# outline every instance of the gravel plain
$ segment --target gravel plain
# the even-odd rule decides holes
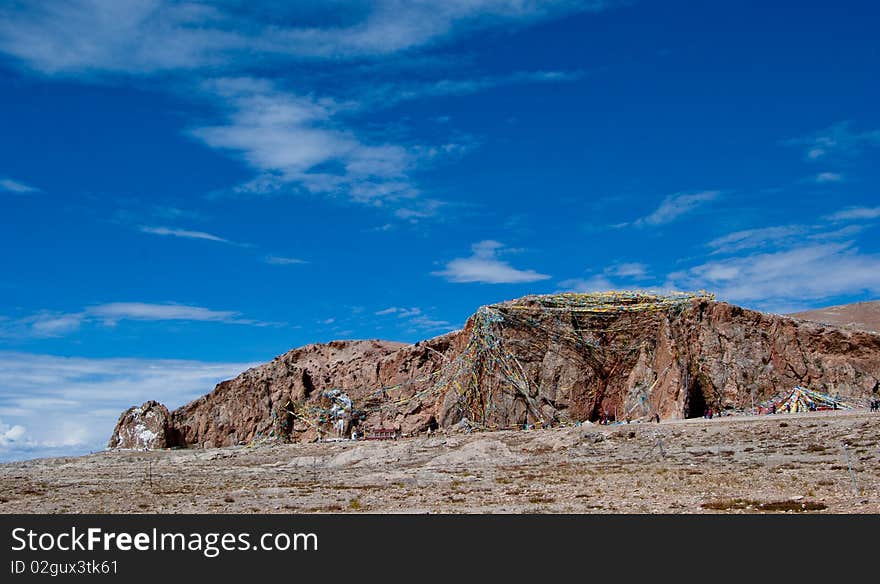
[[[666,422],[463,434],[438,434],[394,441],[346,442],[156,451],[106,451],[80,457],[31,460],[0,465],[0,513],[676,513],[880,513],[880,414],[857,411],[670,421]]]

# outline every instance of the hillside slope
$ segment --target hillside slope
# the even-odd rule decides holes
[[[835,306],[791,314],[795,318],[817,322],[875,332],[880,332],[880,300],[871,301]]]

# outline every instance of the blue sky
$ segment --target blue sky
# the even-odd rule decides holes
[[[709,289],[725,300],[775,313],[880,297],[880,169],[879,46],[875,35],[880,9],[872,2],[759,2],[462,0],[422,1],[176,2],[160,0],[0,3],[0,241],[3,245],[0,304],[0,460],[100,449],[121,409],[153,397],[175,407],[211,389],[215,382],[299,345],[338,338],[385,338],[411,342],[458,328],[479,305],[532,293],[616,288]]]

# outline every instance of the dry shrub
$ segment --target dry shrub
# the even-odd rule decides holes
[[[733,499],[724,499],[712,501],[701,504],[701,508],[709,510],[715,510],[720,511],[754,509],[760,511],[783,512],[790,511],[794,512],[815,511],[820,511],[828,508],[824,503],[811,501],[791,501],[793,500],[767,502],[738,498]]]

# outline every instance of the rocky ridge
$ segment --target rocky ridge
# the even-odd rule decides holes
[[[263,441],[300,442],[372,428],[390,427],[405,434],[452,427],[480,429],[522,428],[526,425],[551,426],[604,417],[635,420],[687,418],[702,415],[704,409],[743,409],[797,384],[850,399],[865,398],[880,391],[880,334],[841,328],[743,309],[702,294],[655,295],[634,293],[536,295],[481,308],[467,321],[464,329],[411,345],[381,341],[337,341],[300,347],[217,385],[212,392],[164,416],[155,401],[122,414],[109,446],[122,448],[188,446],[216,447]],[[138,426],[147,426],[157,439],[147,444]],[[147,412],[156,412],[150,427],[145,422]]]

